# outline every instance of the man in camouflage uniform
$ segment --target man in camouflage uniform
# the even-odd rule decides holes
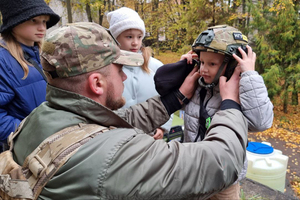
[[[45,41],[41,55],[43,67],[49,82],[47,89],[47,101],[34,110],[28,117],[15,141],[13,152],[16,162],[22,165],[26,157],[46,138],[67,127],[83,124],[97,124],[108,127],[112,126],[117,127],[98,135],[85,144],[66,162],[46,185],[40,195],[40,199],[204,199],[229,186],[235,181],[243,165],[245,157],[245,147],[247,140],[247,123],[240,110],[238,102],[238,70],[230,81],[225,82],[225,76],[220,82],[221,93],[225,103],[221,105],[221,111],[217,112],[212,122],[206,139],[199,143],[181,144],[176,141],[166,142],[162,140],[156,140],[144,133],[149,133],[166,122],[169,118],[170,114],[181,108],[184,98],[178,97],[173,93],[162,97],[156,96],[144,103],[133,106],[128,109],[118,109],[125,103],[122,97],[123,83],[126,77],[122,70],[122,65],[140,66],[143,61],[141,55],[129,52],[121,51],[114,40],[105,29],[97,24],[88,22],[70,24],[56,30],[49,34]],[[179,89],[183,96],[190,99],[193,94],[199,74],[195,68],[189,75]]]

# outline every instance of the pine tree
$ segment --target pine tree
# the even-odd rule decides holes
[[[257,30],[257,34],[255,36],[257,59],[257,66],[259,71],[264,72],[263,76],[268,89],[269,95],[271,98],[280,93],[283,100],[283,111],[287,114],[287,106],[289,102],[289,92],[292,91],[297,94],[299,91],[299,77],[300,73],[299,66],[300,53],[299,48],[299,39],[300,33],[299,28],[298,9],[291,0],[275,0],[273,4],[264,2],[258,2],[252,13],[253,17],[252,30]]]

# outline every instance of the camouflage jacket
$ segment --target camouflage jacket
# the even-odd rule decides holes
[[[15,141],[14,156],[17,163],[22,164],[27,155],[31,153],[45,138],[62,129],[80,123],[94,123],[106,126],[114,126],[118,128],[100,134],[81,147],[71,158],[54,176],[47,184],[40,195],[40,199],[195,199],[204,199],[232,184],[236,178],[243,165],[245,154],[245,147],[247,139],[247,122],[240,111],[236,109],[229,109],[217,112],[212,122],[210,134],[200,143],[183,144],[173,141],[167,143],[163,140],[155,140],[140,130],[132,127],[133,125],[147,132],[164,123],[170,117],[158,96],[150,99],[145,103],[136,105],[125,110],[112,111],[88,98],[56,88],[48,85],[47,92],[47,101],[32,112]]]

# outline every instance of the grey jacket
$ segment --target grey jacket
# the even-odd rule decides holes
[[[81,147],[71,158],[54,176],[47,184],[40,195],[40,199],[170,199],[205,199],[232,184],[236,179],[243,165],[245,157],[245,148],[247,140],[247,122],[242,113],[236,109],[228,109],[217,112],[210,127],[210,131],[205,140],[199,143],[182,144],[175,141],[167,143],[163,140],[156,140],[139,129],[150,131],[168,120],[169,116],[163,104],[158,96],[150,99],[145,103],[136,105],[127,109],[114,112],[90,99],[83,96],[48,86],[46,101],[30,114],[20,134],[15,141],[14,155],[17,162],[22,165],[27,155],[33,151],[45,138],[62,129],[80,123],[94,123],[106,126],[114,126],[118,128],[100,134]],[[132,124],[139,128],[133,128]]]
[[[263,131],[271,127],[273,122],[273,105],[268,96],[268,92],[263,79],[256,71],[247,71],[241,74],[240,87],[239,86],[240,99],[242,111],[246,118],[247,118],[249,130],[252,132]],[[200,102],[200,98],[199,94],[202,87],[200,84],[191,100],[189,104],[186,105],[184,109],[185,113],[184,118],[184,142],[194,142],[195,139],[198,133],[199,124]],[[219,85],[216,85],[213,90],[213,95],[209,89],[204,99],[204,104],[207,104],[206,109],[209,115],[213,117],[216,112],[220,109],[221,102],[221,98],[220,94]],[[199,137],[197,141],[200,141],[200,137]]]

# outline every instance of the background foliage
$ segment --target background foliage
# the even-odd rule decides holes
[[[153,48],[156,56],[166,51],[176,52],[182,54],[190,50],[193,42],[198,35],[209,26],[224,24],[232,25],[242,31],[249,38],[250,44],[257,54],[256,70],[263,75],[271,100],[279,96],[283,103],[283,112],[288,113],[287,107],[289,104],[294,105],[298,105],[298,95],[300,88],[300,66],[299,62],[300,54],[299,48],[300,42],[298,39],[300,35],[299,20],[299,0],[194,0],[61,0],[67,8],[69,14],[72,15],[72,10],[80,11],[86,13],[88,21],[93,21],[105,27],[109,26],[104,13],[111,11],[123,6],[129,7],[137,11],[145,22],[146,25],[147,35],[144,41],[145,45]],[[46,0],[48,4],[52,0]],[[69,23],[73,19],[69,17]],[[291,92],[292,96],[286,95]]]

